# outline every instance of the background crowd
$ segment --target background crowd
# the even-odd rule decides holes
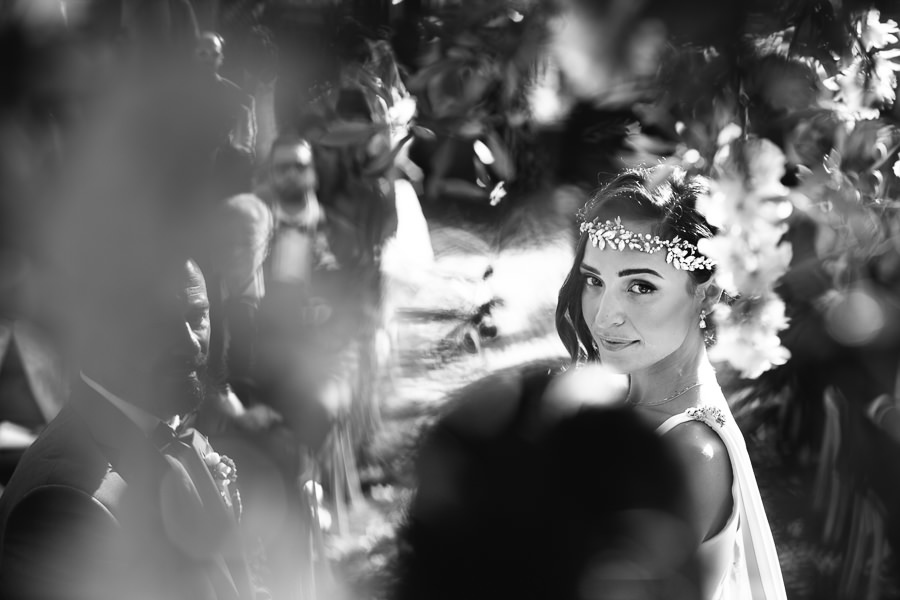
[[[729,307],[716,314],[718,339],[710,354],[755,458],[775,465],[762,490],[789,487],[796,512],[767,503],[791,598],[897,598],[900,412],[900,219],[898,213],[900,118],[895,102],[900,58],[900,11],[889,1],[712,2],[464,1],[9,0],[0,4],[0,482],[5,485],[23,451],[63,406],[77,369],[71,358],[71,323],[89,288],[102,297],[119,273],[140,274],[148,257],[125,252],[143,238],[185,240],[206,281],[210,307],[209,394],[191,422],[238,465],[246,533],[266,586],[277,599],[348,593],[384,596],[394,577],[409,584],[399,595],[421,595],[436,564],[464,572],[477,561],[452,562],[478,542],[467,528],[445,546],[397,524],[428,501],[399,492],[434,483],[411,459],[439,455],[445,438],[464,439],[476,456],[503,450],[519,420],[468,438],[484,417],[469,414],[442,422],[421,445],[417,433],[444,414],[430,406],[411,417],[398,399],[439,398],[523,355],[557,366],[564,350],[552,332],[555,296],[571,257],[575,209],[619,168],[659,162],[711,178],[711,192],[701,209],[721,232],[704,251],[726,267]],[[587,414],[517,452],[559,461],[539,468],[473,461],[474,476],[506,506],[528,496],[518,522],[566,514],[587,470],[614,468],[598,458],[615,446],[581,431],[612,426]],[[521,531],[484,525],[497,515],[462,510],[458,517],[518,558],[491,567],[499,582],[532,559],[555,574],[543,582],[556,590],[578,574],[553,570],[550,555],[517,556]],[[497,398],[542,398],[546,381],[529,373],[522,394],[504,387]],[[658,456],[650,436],[622,415],[617,434],[632,426],[648,456]],[[678,513],[677,490],[653,498],[661,512]],[[403,553],[409,538],[424,544],[420,558]],[[693,566],[686,563],[674,571],[691,581]],[[557,544],[549,529],[540,545]],[[480,387],[460,393],[480,399]]]

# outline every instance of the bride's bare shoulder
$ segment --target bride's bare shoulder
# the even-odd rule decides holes
[[[726,523],[731,513],[732,503],[732,487],[733,475],[728,451],[720,436],[707,425],[698,421],[689,421],[673,429],[668,436],[678,450],[683,462],[688,486],[691,491],[700,521],[703,539],[707,539],[719,531]]]

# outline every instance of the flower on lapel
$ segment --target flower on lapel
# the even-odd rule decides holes
[[[233,460],[225,455],[212,451],[203,457],[206,465],[217,484],[228,484],[235,483],[237,478],[237,473],[235,464]]]
[[[715,424],[720,427],[725,426],[726,418],[722,410],[716,407],[708,405],[704,405],[702,406],[694,407],[687,409],[687,414],[694,419],[703,421],[711,425]]]

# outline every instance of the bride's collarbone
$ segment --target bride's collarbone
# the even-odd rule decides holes
[[[665,421],[674,416],[682,413],[686,410],[701,404],[699,394],[693,390],[683,396],[665,404],[657,405],[651,405],[635,404],[631,405],[644,420],[650,425],[655,428],[663,424]]]

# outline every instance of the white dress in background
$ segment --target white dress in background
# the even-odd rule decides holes
[[[431,241],[428,224],[424,216],[418,196],[412,184],[404,179],[397,179],[394,183],[397,224],[396,233],[386,242],[382,256],[382,267],[385,272],[394,277],[402,279],[416,276],[421,271],[431,269],[434,263],[434,253]]]
[[[663,435],[678,425],[691,420],[701,421],[715,431],[723,441],[729,454],[734,478],[732,487],[733,503],[732,513],[723,529],[700,545],[699,552],[700,563],[704,570],[704,600],[783,600],[787,598],[778,557],[745,442],[724,397],[720,394],[715,403],[692,408],[671,417],[658,427],[657,434]]]

